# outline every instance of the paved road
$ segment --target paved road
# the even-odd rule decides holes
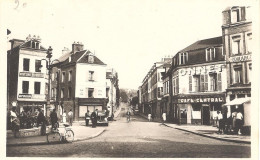
[[[147,157],[186,157],[213,158],[220,157],[218,158],[230,157],[237,158],[246,157],[250,157],[250,144],[241,144],[216,140],[173,129],[160,124],[161,123],[147,122],[147,120],[140,117],[134,116],[131,117],[131,122],[127,123],[124,108],[121,112],[116,121],[109,124],[108,130],[100,136],[94,139],[66,144],[43,145],[37,146],[25,146],[7,147],[7,156],[46,157],[56,157],[54,156],[62,157],[136,157],[140,158]]]

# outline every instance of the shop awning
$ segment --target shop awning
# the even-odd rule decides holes
[[[237,98],[231,101],[226,103],[227,104],[223,104],[226,106],[235,105],[240,105],[246,103],[251,102],[251,98],[249,97],[245,98]]]

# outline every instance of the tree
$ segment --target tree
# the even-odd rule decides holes
[[[131,105],[136,106],[137,103],[138,105],[138,97],[136,96],[132,98]]]
[[[128,96],[126,92],[125,91],[125,90],[120,89],[120,96],[122,100],[122,102],[127,103],[128,99]]]

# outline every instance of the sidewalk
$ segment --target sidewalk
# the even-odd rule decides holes
[[[106,127],[104,126],[98,126],[95,128],[90,127],[92,126],[85,126],[85,121],[80,121],[78,122],[74,122],[72,126],[71,127],[74,133],[74,141],[80,141],[90,139],[98,136],[102,134],[106,129]],[[47,136],[29,136],[31,137],[27,137],[15,138],[13,137],[7,138],[7,143],[6,141],[7,146],[20,145],[37,145],[48,144],[47,140]]]
[[[107,127],[105,126],[98,126],[95,128],[90,127],[92,126],[85,126],[85,121],[75,121],[77,122],[73,122],[73,124],[71,127],[74,133],[74,141],[78,141],[90,139],[96,137],[100,135],[105,131]],[[47,136],[32,136],[15,138],[11,136],[7,138],[7,146],[20,145],[39,145],[48,144],[47,140]],[[119,114],[121,110],[121,107],[119,107],[114,114],[115,119]],[[8,133],[12,131],[8,131],[7,135],[8,134],[14,134],[12,133]]]
[[[165,126],[180,130],[188,132],[202,136],[211,138],[220,140],[233,142],[242,143],[251,144],[251,136],[241,135],[233,135],[221,134],[217,134],[218,129],[217,127],[202,125],[181,125],[169,123],[164,123]],[[145,115],[138,113],[139,115],[140,116],[146,119],[148,118]]]

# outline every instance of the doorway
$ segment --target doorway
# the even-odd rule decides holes
[[[208,105],[206,106],[202,106],[202,113],[201,111],[202,115],[202,125],[210,125],[210,109]]]

